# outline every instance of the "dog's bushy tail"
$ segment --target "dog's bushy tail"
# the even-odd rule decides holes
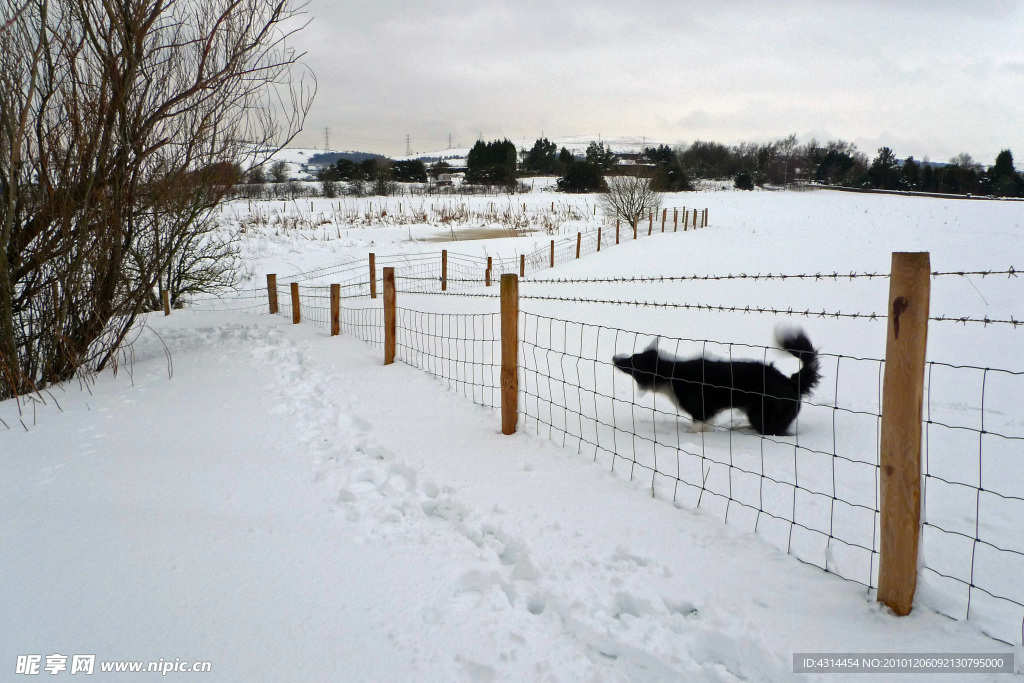
[[[776,341],[780,348],[798,358],[803,363],[800,370],[789,378],[798,388],[801,397],[808,396],[821,379],[819,368],[817,352],[802,329],[795,328],[776,330]]]

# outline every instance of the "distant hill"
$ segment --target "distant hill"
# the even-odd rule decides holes
[[[322,167],[332,165],[340,159],[346,159],[358,163],[367,159],[382,158],[386,158],[380,154],[353,151],[337,152],[326,151],[312,154],[305,162],[307,166],[314,167]]]
[[[285,161],[288,165],[289,177],[294,180],[308,181],[314,180],[318,169],[331,164],[342,158],[349,159],[357,163],[369,158],[387,158],[381,155],[372,153],[353,151],[338,152],[299,148],[285,148],[273,155],[271,163],[275,161]]]

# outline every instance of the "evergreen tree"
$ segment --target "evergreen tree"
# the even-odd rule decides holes
[[[990,170],[995,177],[1013,176],[1017,174],[1014,164],[1011,150],[1003,150],[997,155],[994,166]]]
[[[668,145],[661,145],[656,148],[651,147],[643,149],[643,157],[657,166],[669,166],[673,164],[678,164],[678,160],[674,151]]]
[[[893,152],[889,147],[878,148],[878,154],[868,170],[868,178],[872,187],[880,189],[891,190],[901,189],[902,179],[902,172]]]
[[[467,159],[466,182],[475,184],[511,186],[515,185],[518,152],[514,144],[506,139],[487,143],[478,140],[469,153]]]
[[[557,152],[558,150],[557,146],[546,138],[541,138],[536,141],[534,145],[525,155],[524,164],[527,170],[537,173],[546,174],[551,174],[555,173],[558,160]]]
[[[343,179],[335,165],[327,165],[329,166],[324,166],[318,169],[315,174],[316,178],[323,183],[336,182]]]
[[[657,148],[646,148],[643,153],[644,157],[656,165],[652,180],[652,189],[658,192],[692,191],[694,188],[687,174],[680,163],[678,155],[667,145],[662,145]]]
[[[376,160],[372,158],[367,158],[357,164],[357,169],[356,176],[352,179],[373,180],[377,172],[377,167]]]
[[[557,180],[557,191],[573,193],[586,193],[602,191],[606,186],[601,168],[589,161],[574,161],[567,166],[564,177]]]
[[[828,184],[849,186],[855,184],[859,176],[866,174],[866,156],[858,152],[855,145],[841,140],[827,142],[825,152],[815,170],[815,180]]]
[[[556,172],[560,175],[564,175],[569,165],[575,162],[575,156],[567,148],[562,147],[558,156],[558,161],[556,165]]]
[[[343,158],[339,158],[333,166],[334,172],[337,180],[343,180],[347,181],[364,179],[362,172],[352,160]]]
[[[606,172],[611,170],[618,163],[618,157],[602,142],[591,142],[588,146],[585,153],[586,161],[592,164],[602,171]]]
[[[1011,150],[1002,150],[996,158],[995,163],[985,175],[986,190],[994,196],[1009,197],[1019,197],[1024,196],[1024,178],[1016,172]]]
[[[427,170],[423,160],[418,160],[399,161],[393,162],[391,170],[393,179],[399,182],[427,183]]]
[[[752,178],[749,173],[745,171],[741,171],[734,177],[734,187],[737,189],[750,191],[754,190],[755,185]]]
[[[920,185],[921,192],[937,192],[939,188],[934,168],[930,163],[924,163],[921,170]]]
[[[921,188],[921,168],[919,163],[915,161],[911,155],[904,162],[902,169],[902,174],[908,189],[917,190]]]

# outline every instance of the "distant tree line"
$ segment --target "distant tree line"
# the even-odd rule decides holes
[[[558,191],[574,193],[607,192],[607,178],[622,175],[649,178],[652,189],[658,192],[692,191],[694,180],[729,180],[737,189],[752,190],[756,187],[819,184],[859,188],[1024,198],[1024,177],[1016,170],[1010,149],[999,152],[994,165],[986,169],[965,152],[942,164],[908,158],[900,162],[890,148],[882,146],[872,160],[853,144],[842,140],[798,142],[796,134],[774,141],[730,146],[710,141],[695,141],[691,145],[673,148],[666,145],[644,148],[640,154],[616,155],[605,142],[591,142],[581,157],[543,137],[536,140],[531,149],[520,152],[510,140],[477,141],[468,153],[465,177],[467,191],[473,187],[516,191],[519,177],[535,175],[557,176]],[[316,172],[325,196],[332,197],[341,192],[336,183],[346,182],[346,194],[394,194],[397,183],[424,183],[452,170],[443,159],[428,167],[422,160],[396,161],[384,158],[371,158],[358,162],[342,158]],[[260,166],[249,171],[244,181],[251,184],[288,183],[288,170],[285,162],[275,162],[266,171]]]
[[[733,180],[735,187],[750,190],[765,185],[784,186],[794,183],[808,184],[813,183],[859,188],[1010,197],[1024,197],[1024,177],[1016,170],[1010,149],[1001,151],[992,167],[986,169],[964,152],[943,164],[915,160],[912,156],[900,162],[891,148],[881,147],[872,161],[852,143],[840,140],[822,143],[813,139],[800,145],[794,135],[776,141],[765,143],[745,143],[729,146],[714,142],[697,141],[689,146],[675,150],[676,162],[684,174],[697,179]],[[646,149],[644,154],[651,159],[662,158]],[[659,153],[664,155],[665,149],[659,148]]]
[[[882,146],[858,185],[877,189],[1004,197],[1024,197],[1024,178],[1015,168],[1011,150],[1003,150],[997,155],[994,166],[985,169],[967,154],[960,154],[945,165],[935,165],[925,162],[917,162],[910,156],[900,164],[890,148]]]
[[[420,160],[395,161],[388,159],[379,158],[367,159],[360,162],[354,162],[348,159],[343,158],[338,160],[333,164],[321,167],[317,173],[317,179],[321,181],[373,181],[383,177],[388,181],[401,182],[427,182],[427,168],[424,162]]]

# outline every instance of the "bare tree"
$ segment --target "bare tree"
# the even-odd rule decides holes
[[[271,182],[279,184],[285,183],[290,179],[289,174],[288,163],[282,160],[277,160],[271,165],[269,170]]]
[[[793,159],[798,148],[798,140],[796,134],[792,134],[787,137],[780,139],[775,143],[775,147],[778,152],[779,158],[782,163],[782,183],[784,187],[788,186],[791,175],[791,168]]]
[[[607,191],[600,195],[599,202],[606,217],[622,219],[634,227],[640,219],[659,209],[662,201],[662,195],[652,189],[652,179],[633,175],[623,175],[606,177]]]
[[[238,168],[260,165],[300,130],[315,88],[285,40],[301,26],[302,0],[31,0],[0,0],[5,29],[0,32],[0,399],[70,378],[78,369],[99,370],[113,362],[135,321],[153,303],[153,292],[167,286],[176,296],[195,288],[184,283],[204,278],[210,287],[226,282],[222,261],[232,253],[216,235],[212,210],[239,178]]]
[[[980,172],[984,169],[981,164],[976,162],[970,154],[965,152],[962,152],[949,160],[949,165],[957,166],[968,170],[972,170],[976,172]]]

